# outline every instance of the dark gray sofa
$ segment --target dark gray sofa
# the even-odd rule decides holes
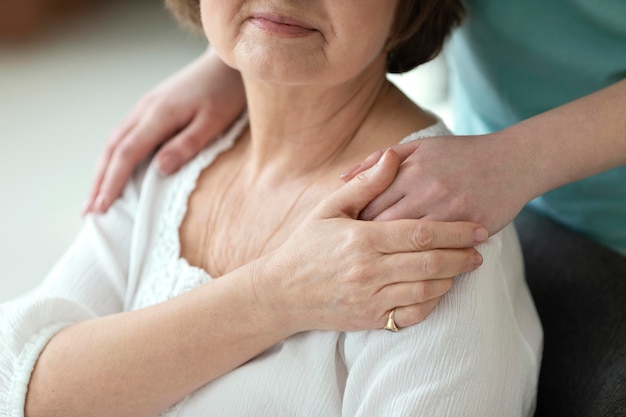
[[[560,226],[546,217],[526,208],[515,221],[524,252],[527,279],[544,327],[544,349],[535,417],[614,417],[626,416],[626,258],[610,250],[590,242]]]

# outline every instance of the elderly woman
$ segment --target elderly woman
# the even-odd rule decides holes
[[[436,55],[451,27],[459,21],[463,6],[456,0],[314,0],[308,1],[206,0],[171,3],[180,14],[198,20],[202,8],[202,25],[215,53],[244,76],[248,110],[220,139],[205,149],[175,176],[164,179],[152,163],[140,170],[107,215],[88,218],[80,237],[37,291],[2,307],[0,314],[0,415],[7,416],[253,416],[416,416],[531,416],[540,357],[541,329],[524,280],[515,232],[510,226],[478,247],[485,261],[477,270],[474,249],[422,252],[433,245],[428,221],[363,222],[357,219],[360,211],[392,182],[399,167],[399,156],[388,150],[376,165],[342,186],[336,173],[381,147],[448,132],[440,121],[411,102],[386,80],[386,71],[406,71]],[[464,248],[486,231],[466,223],[444,243]],[[419,325],[420,311],[449,290],[433,313]],[[444,278],[472,269],[453,281]]]

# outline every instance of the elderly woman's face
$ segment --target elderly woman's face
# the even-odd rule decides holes
[[[398,0],[201,0],[202,19],[205,32],[212,46],[227,63],[254,78],[272,82],[292,84],[316,83],[331,84],[347,80],[361,73],[375,62],[379,69],[386,56],[385,47],[391,31]]]

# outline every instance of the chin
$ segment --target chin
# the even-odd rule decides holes
[[[319,83],[324,81],[324,75],[327,71],[323,64],[316,60],[313,55],[301,50],[297,52],[290,48],[247,48],[247,53],[234,57],[232,66],[239,70],[243,75],[261,81],[280,84],[294,85],[313,84]]]

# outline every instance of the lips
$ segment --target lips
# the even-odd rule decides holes
[[[260,29],[271,33],[287,35],[301,35],[310,33],[316,31],[312,26],[299,20],[276,14],[270,13],[254,13],[249,20],[251,24]]]

